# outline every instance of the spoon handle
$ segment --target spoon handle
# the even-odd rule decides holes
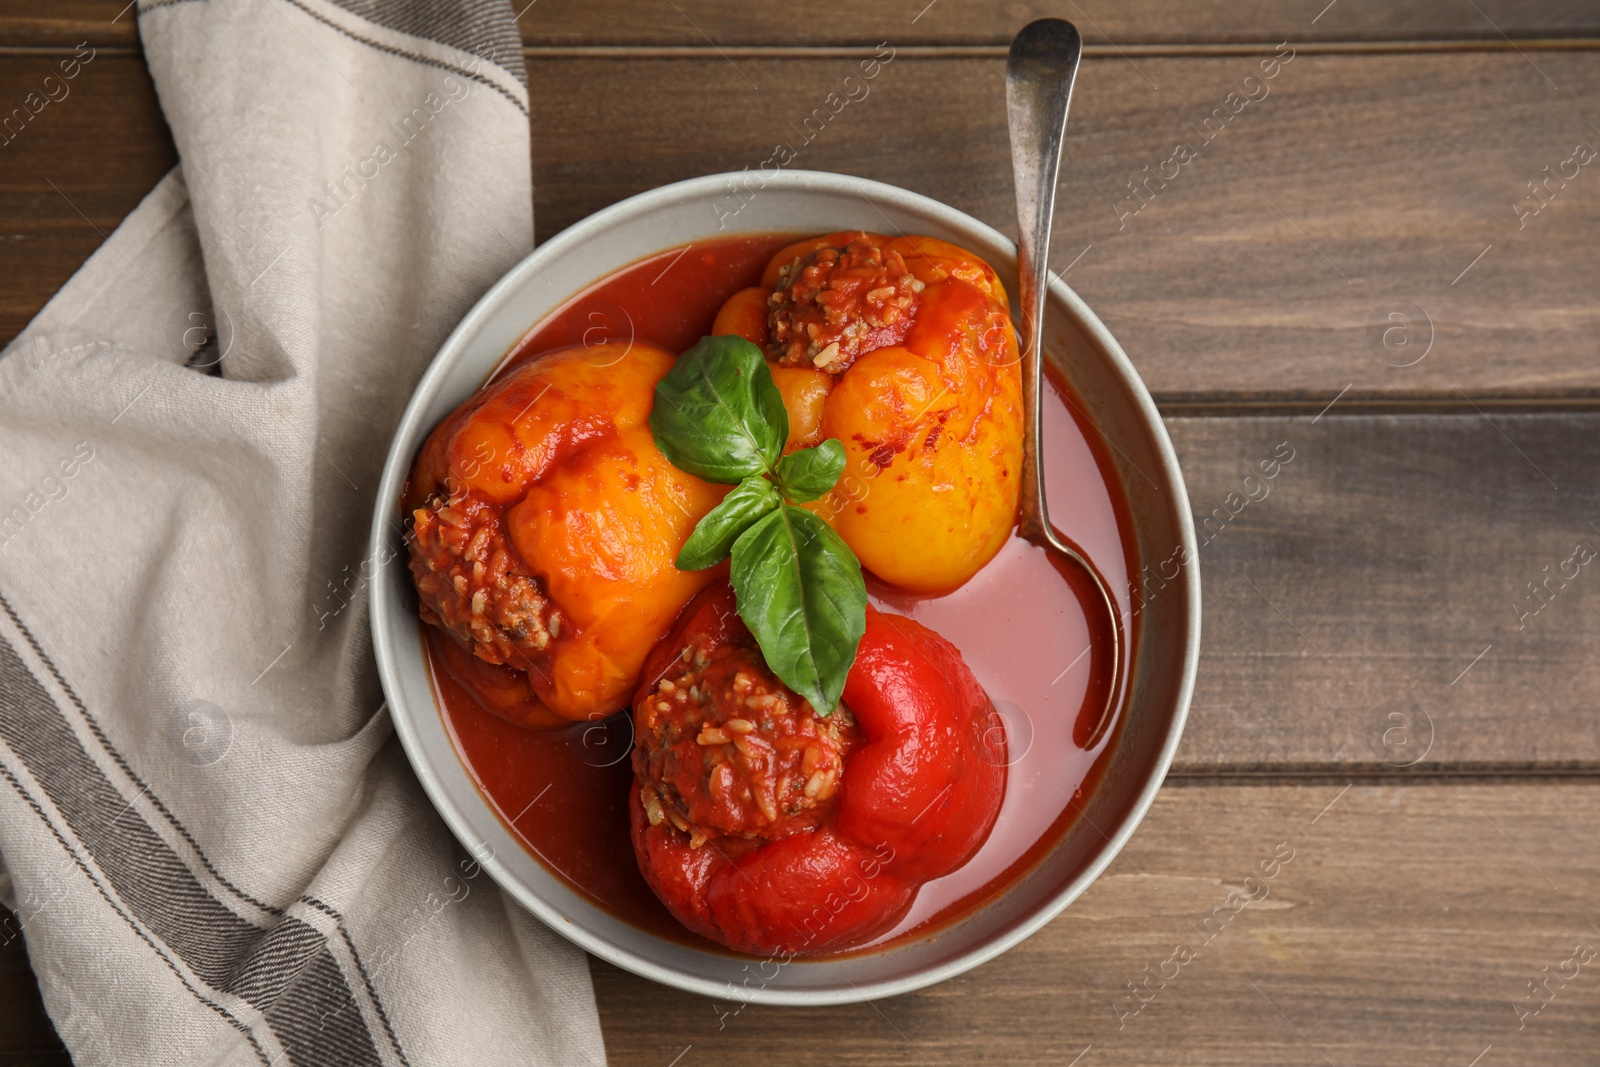
[[[1019,233],[1018,258],[1022,320],[1025,451],[1023,470],[1023,519],[1029,533],[1050,539],[1053,533],[1048,518],[1040,452],[1042,437],[1042,342],[1053,209],[1070,99],[1081,57],[1082,41],[1076,27],[1062,19],[1040,19],[1024,27],[1013,40],[1007,63],[1006,94]]]
[[[1022,324],[1024,439],[1021,532],[1073,561],[1093,582],[1106,617],[1109,641],[1102,654],[1108,662],[1106,699],[1095,727],[1081,744],[1085,749],[1097,744],[1113,717],[1120,691],[1125,642],[1121,615],[1105,578],[1078,547],[1055,530],[1049,519],[1043,470],[1043,329],[1048,283],[1048,259],[1055,195],[1071,95],[1081,58],[1082,42],[1075,25],[1064,20],[1045,18],[1026,25],[1015,37],[1007,60],[1006,93],[1019,233],[1018,254]]]

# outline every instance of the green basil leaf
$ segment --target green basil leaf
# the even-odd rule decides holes
[[[731,575],[739,613],[755,637],[770,668],[788,686],[809,701],[817,714],[827,716],[836,708],[865,629],[866,592],[859,561],[840,537],[817,516],[803,509],[786,505],[760,518],[733,543]]]
[[[707,337],[679,357],[671,371],[657,384],[650,423],[657,446],[676,467],[712,482],[736,483],[747,477],[771,471],[780,458],[788,433],[788,413],[759,347],[741,337]]]
[[[826,441],[814,448],[802,449],[783,457],[777,464],[775,475],[779,487],[785,498],[792,503],[801,503],[818,499],[834,487],[846,466],[846,453],[841,441],[835,438]]]
[[[755,521],[782,504],[782,499],[770,481],[759,474],[744,479],[727,495],[719,505],[701,519],[678,555],[675,565],[682,570],[699,570],[715,565],[728,557],[736,540]]]

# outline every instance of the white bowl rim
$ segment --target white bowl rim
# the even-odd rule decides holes
[[[1116,339],[1081,298],[1057,275],[1052,275],[1049,298],[1064,307],[1106,356],[1150,433],[1175,499],[1175,516],[1188,561],[1179,569],[1189,607],[1181,675],[1167,733],[1150,774],[1102,851],[1050,900],[1031,915],[960,956],[911,975],[838,989],[786,989],[776,985],[738,991],[745,1003],[820,1006],[875,1000],[911,992],[947,980],[996,958],[1046,925],[1083,893],[1121,852],[1154,801],[1178,749],[1192,697],[1200,650],[1201,594],[1197,541],[1184,482],[1170,438],[1146,386]],[[414,436],[428,401],[451,366],[494,311],[549,261],[621,220],[684,201],[720,195],[748,174],[734,172],[708,175],[667,184],[614,203],[549,238],[490,287],[450,333],[417,384],[392,437],[375,503],[369,549],[375,560],[386,550],[394,509],[414,458],[408,449],[403,456],[396,445]],[[398,698],[397,647],[385,623],[393,609],[385,582],[374,582],[370,618],[375,657],[393,725],[410,763],[432,804],[463,847],[477,836],[463,809],[436,775],[408,707]],[[557,933],[609,963],[658,983],[712,998],[727,998],[728,984],[655,963],[576,925],[525,885],[494,855],[477,857],[477,862],[515,900]],[[938,218],[952,228],[978,231],[1015,256],[1015,243],[985,223],[933,198],[882,182],[832,172],[783,170],[762,173],[762,187],[850,194],[909,208]],[[586,279],[569,294],[575,296],[599,279]],[[644,249],[641,259],[666,249]],[[498,819],[480,793],[476,799]]]

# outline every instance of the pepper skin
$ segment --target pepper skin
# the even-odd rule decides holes
[[[993,826],[1005,791],[1007,746],[1001,719],[953,645],[913,620],[867,608],[867,626],[838,711],[824,719],[771,675],[737,613],[731,587],[723,583],[702,591],[651,655],[635,703],[634,779],[630,807],[633,844],[645,880],[674,916],[692,931],[737,951],[758,955],[816,955],[839,951],[885,934],[907,913],[922,883],[958,870],[979,850]]]
[[[657,383],[674,362],[670,353],[636,342],[555,350],[522,364],[474,396],[436,428],[420,452],[407,487],[408,541],[423,621],[449,632],[457,648],[446,658],[449,669],[500,716],[531,727],[607,716],[627,704],[649,650],[692,596],[723,573],[678,571],[675,558],[697,521],[728,492],[673,467],[656,447],[647,421]]]
[[[838,489],[809,507],[831,524],[870,571],[892,585],[918,593],[948,592],[971,578],[1003,546],[1015,523],[1019,501],[1022,452],[1021,383],[1018,351],[1004,288],[989,264],[957,246],[936,239],[844,232],[803,240],[774,255],[759,287],[736,292],[722,307],[714,332],[740,335],[763,347],[791,417],[790,449],[837,437],[846,448],[848,467]]]

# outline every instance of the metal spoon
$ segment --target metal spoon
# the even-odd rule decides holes
[[[1009,51],[1006,78],[1007,106],[1019,230],[1018,261],[1022,315],[1021,344],[1023,355],[1024,443],[1021,531],[1024,535],[1075,562],[1094,583],[1109,619],[1110,657],[1106,702],[1099,720],[1084,747],[1093,747],[1110,722],[1119,696],[1124,642],[1121,616],[1106,580],[1078,546],[1055,530],[1049,521],[1041,447],[1043,378],[1042,338],[1048,279],[1048,254],[1058,173],[1072,89],[1081,58],[1082,42],[1076,27],[1066,20],[1047,18],[1028,23],[1016,36]]]

